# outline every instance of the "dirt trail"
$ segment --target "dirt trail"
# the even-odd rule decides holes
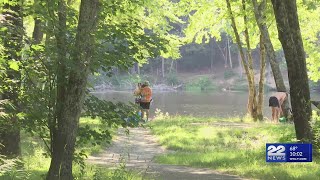
[[[148,129],[140,128],[131,128],[129,136],[126,134],[124,129],[119,129],[117,137],[113,142],[111,146],[102,153],[96,156],[90,156],[88,159],[89,162],[102,165],[111,166],[118,166],[120,162],[125,162],[126,167],[138,170],[139,172],[143,172],[144,175],[154,177],[155,179],[172,180],[200,180],[223,179],[228,179],[232,180],[239,179],[243,179],[236,176],[222,174],[216,171],[210,169],[202,168],[194,168],[183,166],[179,166],[158,164],[153,161],[154,157],[161,154],[169,152],[163,148],[157,143],[155,138],[151,134]]]

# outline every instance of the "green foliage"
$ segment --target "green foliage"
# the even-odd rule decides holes
[[[313,123],[312,124],[314,138],[314,142],[312,143],[314,147],[313,148],[314,152],[316,152],[318,156],[320,153],[320,121],[319,110],[315,110],[317,111],[313,111],[312,114]]]
[[[319,21],[320,19],[318,15],[320,12],[320,3],[318,2],[307,3],[303,0],[298,0],[297,3],[298,8],[299,20],[301,31],[300,30],[303,41],[304,49],[306,51],[307,57],[306,59],[309,72],[308,74],[310,79],[316,82],[320,79],[320,75],[319,70],[320,65],[319,61],[320,57],[319,44],[318,40],[320,29]]]
[[[188,20],[188,26],[185,30],[185,39],[187,42],[191,42],[195,41],[196,43],[209,42],[209,39],[213,37],[217,39],[218,41],[221,40],[221,34],[226,33],[234,39],[235,37],[233,32],[231,28],[231,24],[229,15],[227,11],[226,1],[209,1],[203,0],[197,1],[187,0],[179,2],[180,7],[182,12],[187,14],[191,14]],[[253,11],[252,3],[250,1],[246,1],[247,11],[243,11],[241,1],[231,1],[231,4],[236,21],[239,32],[244,31],[245,25],[243,21],[243,16],[246,15],[249,21],[248,26],[250,38],[250,43],[252,47],[256,47],[259,42],[259,30],[256,23]],[[277,31],[276,26],[274,22],[274,17],[272,11],[272,6],[269,5],[265,11],[267,22],[269,28],[270,36],[275,47],[275,49],[280,49],[280,43],[277,37]],[[241,38],[244,43],[244,38],[242,34]]]
[[[235,76],[236,74],[232,71],[234,70],[228,69],[224,72],[224,79],[230,79],[230,78]]]
[[[212,84],[212,81],[208,78],[210,77],[200,77],[198,80],[197,84],[200,88],[201,90],[205,90],[209,88]]]
[[[167,75],[166,73],[165,80],[166,78],[166,83],[170,85],[176,85],[180,84],[180,82],[178,78],[176,73],[168,73]]]
[[[57,121],[57,114],[60,105],[60,101],[57,96],[58,87],[67,87],[66,84],[73,83],[67,80],[73,75],[71,72],[78,72],[79,65],[74,62],[74,55],[80,53],[75,47],[78,28],[79,6],[79,1],[70,1],[66,7],[66,29],[61,29],[58,16],[60,10],[57,1],[36,1],[34,2],[28,1],[24,10],[25,16],[32,19],[36,17],[43,22],[41,30],[45,35],[46,40],[36,45],[31,37],[25,36],[23,55],[23,61],[19,62],[13,61],[8,61],[8,67],[4,68],[0,75],[5,76],[9,70],[14,71],[19,70],[21,73],[20,107],[22,111],[21,116],[21,123],[25,131],[33,136],[37,136],[43,141],[46,148],[45,155],[50,157],[52,142],[52,138],[53,132],[59,125]],[[113,68],[118,68],[125,71],[135,63],[139,62],[143,63],[148,58],[157,56],[167,51],[165,47],[168,41],[156,30],[147,27],[142,17],[148,16],[145,10],[150,3],[147,1],[127,1],[117,0],[115,1],[102,1],[97,27],[97,31],[92,34],[95,38],[94,45],[94,52],[92,62],[84,65],[89,67],[92,73],[102,72],[109,76]],[[83,116],[98,117],[105,126],[103,128],[95,129],[88,126],[80,127],[78,133],[76,145],[76,153],[73,159],[78,163],[83,174],[85,153],[80,147],[90,141],[92,147],[110,141],[111,138],[110,127],[129,127],[137,126],[137,122],[132,120],[138,119],[136,115],[136,108],[133,104],[127,105],[120,103],[114,104],[110,102],[106,102],[91,96],[86,99],[83,111]],[[64,38],[65,35],[64,53],[56,37]],[[5,84],[1,83],[0,92],[13,86],[9,84]],[[61,73],[65,73],[64,82],[58,82],[58,78]],[[62,54],[65,53],[65,60],[61,61]],[[1,55],[0,64],[5,63]],[[1,53],[4,46],[0,46]],[[30,29],[30,24],[25,25]],[[7,79],[1,78],[1,82]]]
[[[0,179],[4,179],[21,180],[28,179],[30,175],[31,174],[24,169],[26,168],[23,168],[23,163],[20,159],[14,158],[8,158],[2,155],[0,155]]]
[[[46,148],[42,140],[36,137],[30,136],[29,133],[22,132],[21,140],[22,144],[22,153],[21,160],[0,158],[1,160],[0,167],[1,171],[0,175],[0,179],[12,179],[16,180],[20,179],[41,180],[45,178],[47,169],[49,168],[50,162],[50,157],[46,156]],[[74,179],[112,179],[116,180],[115,175],[116,173],[118,178],[120,176],[126,177],[130,177],[127,179],[142,179],[140,172],[130,171],[124,169],[120,166],[113,170],[108,168],[91,164],[86,164],[86,166],[82,167],[78,164],[74,164]],[[90,141],[82,144],[77,150],[81,150],[87,155],[91,155],[105,150],[105,149],[108,144],[104,142],[100,145],[93,146]],[[80,118],[80,126],[83,127],[89,126],[91,130],[92,129],[98,130],[105,128],[105,124],[101,123],[101,120],[97,119],[85,118]],[[116,130],[115,128],[110,128],[110,133]],[[6,161],[2,165],[2,160]]]
[[[293,124],[283,124],[255,123],[241,123],[241,118],[232,118],[228,119],[214,118],[201,118],[181,116],[175,116],[157,120],[151,123],[153,135],[155,134],[161,144],[174,152],[156,157],[158,163],[179,165],[206,168],[210,168],[230,174],[237,175],[251,179],[267,179],[271,176],[277,179],[317,179],[319,175],[320,160],[314,156],[312,163],[301,164],[289,163],[276,163],[266,164],[265,159],[265,144],[271,142],[276,142],[285,143],[296,142],[295,133]]]
[[[187,90],[210,90],[218,88],[213,83],[210,77],[211,76],[201,76],[196,78],[190,82],[188,82],[186,86]]]

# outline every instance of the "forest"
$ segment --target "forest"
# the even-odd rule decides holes
[[[320,47],[320,2],[308,0],[0,0],[0,175],[0,179],[44,179],[49,180],[96,179],[252,179],[318,179],[320,175],[320,122],[319,118],[320,100]],[[287,143],[312,144],[312,163],[266,163],[266,143]],[[141,107],[134,103],[133,90],[142,82],[150,86],[153,92],[150,113],[150,121],[141,121]],[[286,92],[286,97],[277,104],[282,117],[273,122],[274,108],[268,106],[269,97],[276,92]]]

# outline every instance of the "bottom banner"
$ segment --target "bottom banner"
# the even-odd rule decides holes
[[[266,162],[312,162],[312,144],[298,144],[272,143],[267,143],[266,146]]]

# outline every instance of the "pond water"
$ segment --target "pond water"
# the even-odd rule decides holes
[[[247,92],[169,92],[153,91],[153,101],[150,108],[151,116],[153,116],[156,109],[159,109],[163,112],[167,112],[171,115],[177,114],[182,115],[192,115],[198,117],[211,117],[209,116],[226,117],[241,116],[246,113],[246,109],[248,94]],[[118,101],[123,102],[134,102],[134,97],[132,92],[124,91],[108,91],[110,92],[96,93],[93,94],[102,99],[111,101],[116,102]],[[271,110],[268,106],[268,99],[272,93],[265,94],[264,109],[264,116],[271,117]],[[311,94],[312,99],[320,100],[320,95],[315,93]]]

